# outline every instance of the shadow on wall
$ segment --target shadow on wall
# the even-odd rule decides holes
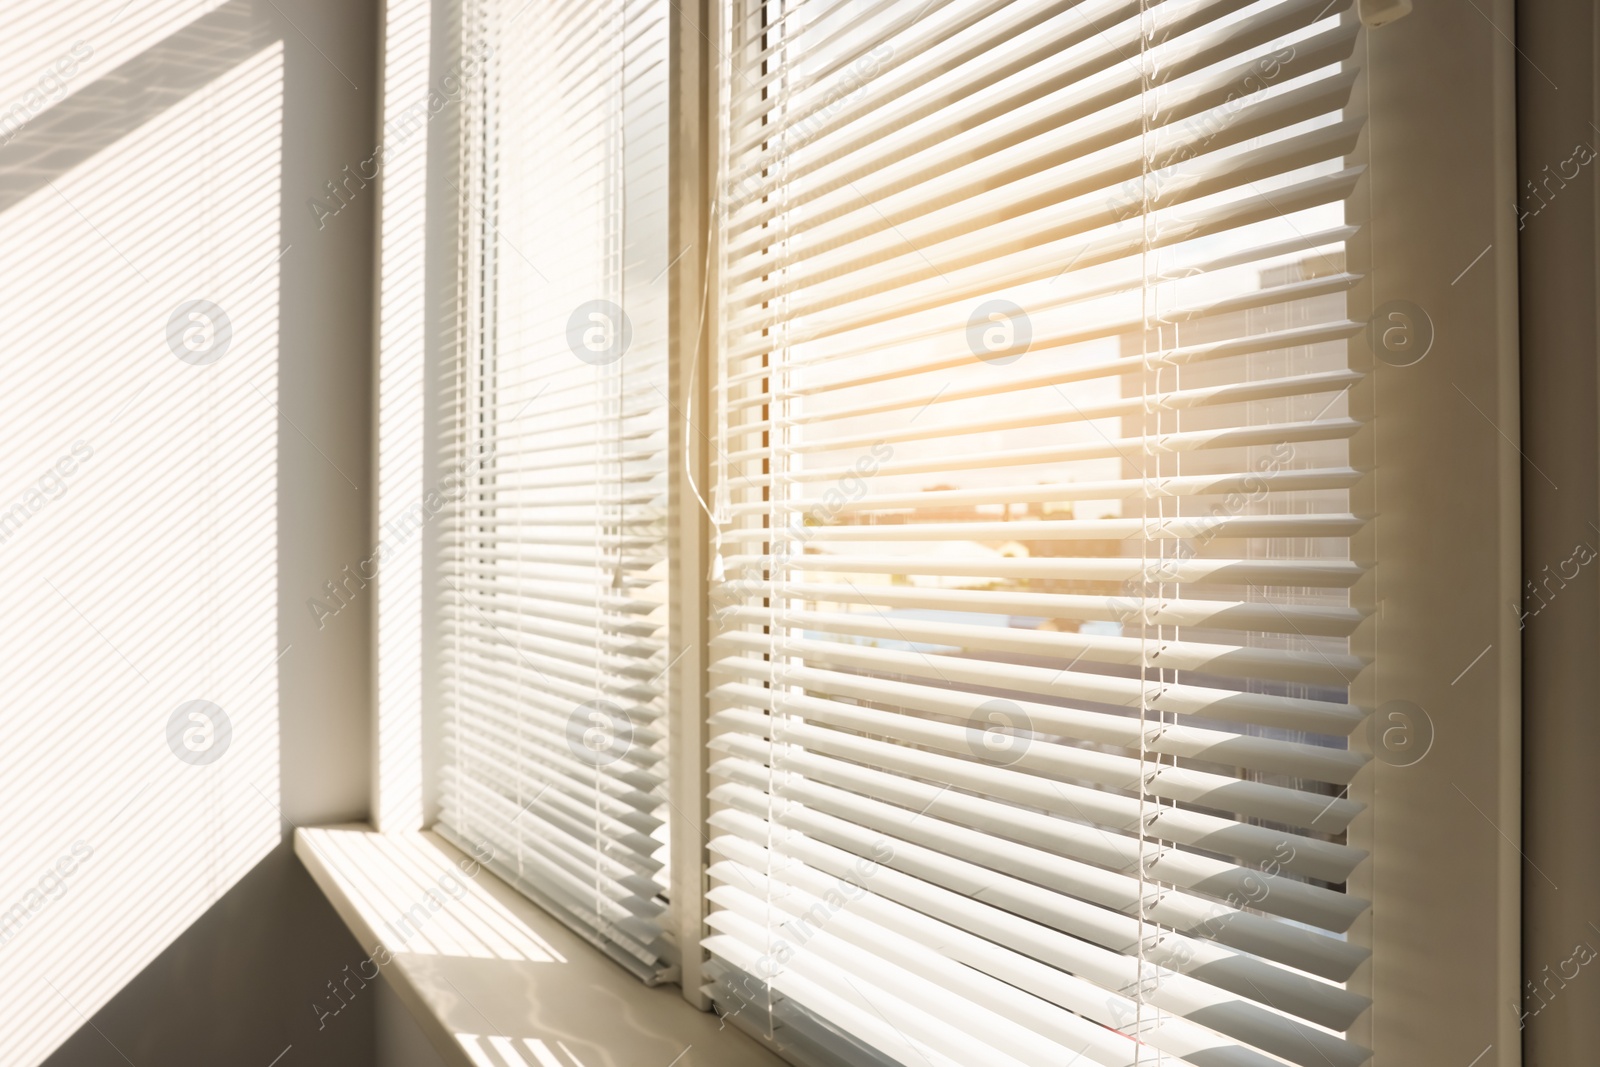
[[[313,1007],[330,995],[327,983],[358,963],[365,955],[286,844],[274,850],[93,1017],[93,1025],[82,1025],[47,1061],[53,1067],[152,1067],[174,1063],[266,1067],[281,1055],[274,1067],[355,1067],[370,1064],[375,999],[349,1002],[338,1018],[338,1026],[320,1026]],[[276,988],[276,997],[262,988],[269,983]],[[271,912],[264,914],[264,901],[271,901]]]
[[[276,1010],[260,989],[298,968],[290,949],[333,919],[281,842],[285,822],[361,813],[365,756],[351,755],[347,786],[280,789],[280,730],[287,767],[298,748],[360,752],[366,663],[360,637],[295,656],[284,593],[363,540],[367,283],[352,287],[345,309],[305,311],[323,296],[288,281],[292,270],[313,286],[333,243],[292,258],[305,193],[288,191],[286,157],[310,180],[356,140],[309,150],[287,122],[292,81],[333,61],[286,23],[291,16],[315,33],[319,8],[303,1],[87,0],[69,5],[23,0],[7,5],[0,50],[0,320],[5,321],[0,418],[0,686],[7,744],[0,754],[0,969],[0,1060],[19,1067],[41,1063],[127,986],[127,994],[61,1052],[60,1063],[138,1062],[215,1062],[278,1052],[226,1043],[230,1016],[251,1007],[270,1018]],[[343,721],[314,700],[279,719],[292,683],[336,650],[349,666],[329,673],[325,698],[349,703]],[[324,68],[313,77],[330,111],[334,89],[355,97],[343,74]],[[312,346],[292,346],[317,316],[334,326]],[[335,21],[371,26],[371,6],[352,3]],[[323,142],[343,120],[318,118],[309,140]],[[340,247],[371,245],[358,222]],[[326,728],[322,745],[310,745],[308,721]],[[342,400],[349,426],[327,427]],[[234,1034],[264,1034],[259,1024],[239,1024]]]

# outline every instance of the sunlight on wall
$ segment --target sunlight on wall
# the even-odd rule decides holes
[[[431,120],[458,84],[429,91],[430,0],[389,0],[386,13],[381,167],[370,168],[381,174],[378,342],[378,530],[374,541],[381,549],[377,604],[377,712],[374,823],[381,830],[414,830],[422,827],[421,702],[422,527],[439,492],[426,478],[423,437],[425,324],[424,258],[427,149]]]
[[[177,28],[223,5],[221,0],[75,0],[68,6],[57,0],[9,0],[5,5],[6,38],[0,48],[0,145],[9,140],[33,118],[90,83],[100,75],[158,43]]]
[[[0,709],[8,740],[0,757],[0,856],[6,857],[0,885],[0,1044],[6,1064],[38,1064],[278,843],[277,597],[278,287],[282,48],[274,43],[229,61],[226,72],[122,130],[114,123],[71,130],[79,143],[109,129],[95,152],[54,172],[36,139],[52,132],[47,108],[9,146],[27,151],[34,183],[0,210],[0,245],[9,252],[0,279],[6,385],[0,392],[0,586],[8,606],[0,630]],[[120,3],[80,4],[45,27],[59,5],[36,2],[15,12],[18,35],[0,46],[0,67],[12,81],[79,33],[73,24],[106,8],[106,30]],[[216,3],[139,4],[97,59],[127,56],[168,37]]]

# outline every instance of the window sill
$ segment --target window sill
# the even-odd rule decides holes
[[[296,830],[295,852],[369,956],[329,979],[353,993],[381,973],[448,1067],[477,1067],[500,1063],[570,1067],[781,1067],[781,1062],[745,1035],[690,1006],[673,987],[648,988],[456,848],[433,833],[379,834],[363,824]],[[339,1004],[329,992],[326,1008],[331,1012]]]

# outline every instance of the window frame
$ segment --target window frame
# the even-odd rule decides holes
[[[1350,841],[1372,852],[1350,883],[1374,904],[1350,935],[1374,951],[1351,985],[1376,1001],[1350,1035],[1375,1051],[1374,1062],[1472,1062],[1492,1048],[1501,1064],[1521,1062],[1517,1004],[1520,1000],[1520,642],[1512,605],[1520,600],[1520,491],[1516,274],[1514,214],[1504,207],[1515,202],[1515,51],[1498,27],[1513,25],[1513,0],[1494,0],[1478,10],[1421,6],[1392,25],[1367,31],[1369,128],[1360,150],[1372,164],[1365,203],[1378,206],[1361,243],[1380,269],[1365,282],[1367,307],[1403,298],[1429,311],[1437,337],[1430,357],[1411,367],[1377,367],[1365,402],[1378,416],[1359,442],[1368,460],[1401,448],[1361,505],[1375,517],[1359,545],[1383,564],[1356,591],[1380,640],[1377,659],[1352,688],[1352,700],[1374,707],[1401,698],[1431,711],[1434,734],[1427,756],[1408,768],[1375,763],[1358,781],[1374,802],[1352,827]],[[670,582],[672,879],[682,998],[703,1011],[701,939],[705,932],[708,522],[700,504],[711,470],[706,418],[716,345],[718,253],[705,243],[716,222],[721,0],[687,0],[671,5],[671,246],[685,249],[667,273],[671,305],[669,526],[677,540]],[[464,269],[453,182],[431,179],[459,174],[461,121],[456,109],[429,140],[427,275],[433,292]],[[422,822],[434,821],[442,691],[437,661],[438,611],[426,597],[422,609]],[[426,470],[442,470],[440,372],[455,360],[458,322],[429,320]],[[432,0],[444,28],[430,45],[436,82],[464,46],[460,0]],[[436,587],[440,544],[437,529],[424,533],[423,591]],[[1480,966],[1434,969],[1441,951],[1469,945]],[[1482,658],[1438,624],[1452,619],[1470,620]],[[1473,469],[1472,492],[1439,491],[1443,471]],[[1475,270],[1456,274],[1486,243],[1495,250]],[[375,795],[388,772],[377,766]],[[1371,744],[1360,729],[1351,743]]]
[[[689,249],[668,270],[670,331],[669,350],[669,527],[671,531],[669,653],[672,661],[668,793],[671,803],[672,885],[682,998],[701,1011],[710,1011],[710,999],[702,990],[707,954],[698,947],[706,934],[709,790],[707,747],[709,736],[708,670],[710,521],[701,503],[711,471],[711,442],[705,422],[711,398],[709,352],[714,351],[719,258],[707,242],[715,226],[719,61],[714,50],[721,33],[720,0],[674,0],[669,33],[673,127],[669,132],[669,183],[674,192],[668,246]]]
[[[1369,307],[1402,298],[1428,311],[1436,335],[1432,354],[1413,366],[1377,368],[1378,416],[1365,444],[1380,458],[1392,443],[1403,446],[1403,459],[1388,466],[1371,501],[1366,548],[1384,555],[1364,598],[1381,637],[1377,659],[1353,694],[1373,708],[1398,698],[1432,711],[1432,747],[1421,761],[1403,768],[1376,762],[1363,774],[1374,803],[1351,827],[1351,842],[1372,853],[1351,883],[1374,903],[1350,934],[1374,952],[1356,977],[1374,1004],[1352,1033],[1385,1062],[1472,1062],[1492,1049],[1502,1065],[1521,1063],[1520,1003],[1521,654],[1515,614],[1504,607],[1519,602],[1522,458],[1516,446],[1519,397],[1515,211],[1515,48],[1498,27],[1513,25],[1512,0],[1470,9],[1420,5],[1400,21],[1368,32],[1369,205],[1399,205],[1376,212],[1365,238],[1377,267]],[[1483,620],[1472,641],[1437,639],[1459,619]],[[1465,944],[1482,966],[1437,968],[1434,963]],[[1457,274],[1486,245],[1495,250],[1481,274]],[[1471,492],[1437,492],[1441,477],[1464,469],[1474,476],[1452,483]]]

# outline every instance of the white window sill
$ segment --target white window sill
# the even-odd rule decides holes
[[[781,1062],[742,1033],[684,1002],[676,987],[648,988],[456,848],[433,833],[379,834],[362,824],[296,831],[294,850],[368,955],[329,979],[354,993],[381,973],[448,1067],[499,1067],[503,1064],[555,1067],[782,1067]],[[330,990],[323,1010],[334,1011],[340,1002]]]

